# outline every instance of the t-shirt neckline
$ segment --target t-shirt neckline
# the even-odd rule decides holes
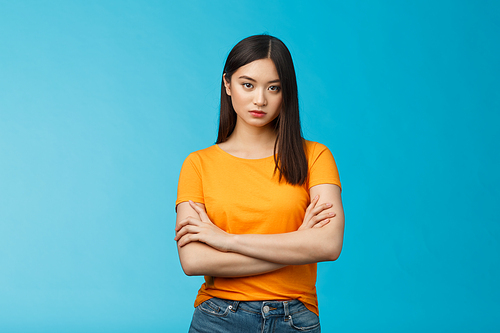
[[[273,155],[266,157],[253,159],[251,158],[244,158],[235,156],[227,152],[221,148],[220,148],[218,144],[215,144],[215,146],[219,151],[228,156],[235,159],[245,161],[262,161],[266,160],[271,159],[275,156]]]

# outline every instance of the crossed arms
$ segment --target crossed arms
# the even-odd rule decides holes
[[[176,239],[180,259],[184,272],[188,275],[203,275],[223,277],[251,276],[273,271],[288,265],[297,265],[336,260],[340,254],[343,242],[344,224],[344,215],[339,187],[331,184],[314,185],[310,190],[310,197],[314,198],[306,213],[302,226],[296,231],[287,233],[275,234],[228,234],[213,224],[209,219],[202,204],[197,204],[190,202],[182,202],[177,207],[176,232]]]

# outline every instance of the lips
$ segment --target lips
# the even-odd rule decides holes
[[[265,112],[258,110],[253,110],[248,112],[254,117],[260,118],[265,116],[266,114]]]

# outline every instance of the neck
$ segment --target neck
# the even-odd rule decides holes
[[[219,145],[220,147],[234,155],[245,158],[260,158],[274,155],[274,147],[277,136],[276,132],[271,124],[263,127],[246,126],[237,121],[235,128],[233,132],[226,142]]]

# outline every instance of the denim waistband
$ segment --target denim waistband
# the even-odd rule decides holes
[[[226,302],[230,304],[230,310],[235,312],[239,309],[249,312],[262,314],[263,317],[278,316],[282,316],[286,317],[299,312],[304,311],[304,304],[297,300],[279,301],[238,301],[226,300],[218,299]]]
[[[190,333],[233,332],[245,331],[260,332],[297,332],[304,331],[317,333],[321,332],[320,324],[318,316],[314,313],[306,308],[304,304],[298,300],[277,301],[273,300],[261,301],[238,301],[215,298],[211,298],[197,305],[190,328]]]

